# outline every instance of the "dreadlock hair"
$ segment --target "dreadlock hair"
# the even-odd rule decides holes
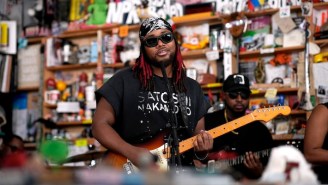
[[[145,47],[143,43],[141,43],[141,47],[140,54],[136,61],[135,65],[133,66],[133,70],[135,74],[139,79],[143,89],[146,90],[154,90],[153,75],[153,70],[150,64],[150,63],[146,61],[150,59],[148,57],[145,53]],[[172,77],[173,81],[173,85],[176,91],[179,92],[186,92],[186,88],[183,82],[185,82],[184,81],[186,77],[185,66],[183,62],[179,45],[176,40],[177,39],[174,39],[176,47],[175,59],[172,63],[173,75]]]

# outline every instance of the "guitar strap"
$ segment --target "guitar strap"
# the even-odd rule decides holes
[[[186,105],[186,97],[185,93],[178,93],[178,98],[179,106],[181,111],[181,115],[184,126],[188,132],[189,136],[192,136],[193,135],[190,129],[189,128],[188,123],[188,119]]]

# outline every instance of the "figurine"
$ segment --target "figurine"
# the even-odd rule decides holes
[[[85,89],[88,83],[88,77],[86,73],[84,72],[82,72],[79,77],[79,82],[78,97],[77,96],[78,100],[79,100],[83,101],[85,98]]]
[[[105,23],[106,21],[108,5],[105,3],[108,1],[104,0],[95,0],[93,4],[88,6],[88,12],[91,14],[87,22],[87,24],[92,25],[100,25]]]
[[[51,77],[47,79],[46,82],[46,90],[55,90],[56,88],[56,82],[54,78]]]

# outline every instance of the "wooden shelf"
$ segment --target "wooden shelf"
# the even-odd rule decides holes
[[[57,108],[57,104],[54,104],[44,103],[44,107],[48,108],[49,109],[53,109]]]
[[[17,91],[38,91],[39,90],[39,86],[32,86],[30,87],[19,87],[18,86]]]
[[[288,53],[300,51],[305,49],[305,46],[295,46],[291,47],[277,48],[274,48],[273,52],[267,53],[261,53],[261,51],[259,50],[254,51],[250,51],[240,52],[239,57],[240,55],[240,59],[241,58],[258,57],[262,55],[272,55],[276,53]]]
[[[303,110],[291,110],[290,116],[291,115],[306,115],[307,113],[307,111]]]
[[[135,24],[137,25],[129,25],[128,27],[130,32],[131,31],[139,31],[140,27],[140,24]],[[125,25],[120,25],[123,26]]]
[[[24,142],[24,148],[29,150],[30,149],[34,150],[35,149],[37,148],[37,144],[35,143],[26,142],[25,144]]]
[[[313,3],[313,8],[317,10],[327,9],[328,7],[328,2],[321,2],[319,3]]]
[[[319,44],[317,45],[324,44],[328,44],[328,39],[322,39],[318,40],[314,40],[314,43]]]
[[[52,71],[56,71],[63,70],[61,71],[68,70],[72,70],[83,69],[96,68],[97,64],[98,63],[87,63],[85,64],[72,64],[62,65],[47,67],[47,70]]]
[[[269,9],[258,10],[254,12],[246,12],[245,14],[247,18],[251,18],[267,15],[272,15],[278,12],[279,12],[279,8],[276,8],[274,9],[271,8]],[[301,9],[301,7],[299,6],[291,6],[290,10],[293,11],[300,11]]]
[[[221,23],[221,20],[219,15],[215,15],[211,12],[206,12],[202,13],[199,13],[186,15],[179,17],[173,17],[172,19],[175,25],[179,26],[183,25],[192,24],[196,24],[204,22],[213,23]]]
[[[102,25],[100,26],[87,28],[83,29],[68,31],[66,31],[61,34],[55,37],[63,39],[66,38],[75,38],[89,36],[96,36],[98,31],[100,30],[104,32],[111,32],[112,29],[121,26],[118,24],[112,24],[108,25]]]
[[[299,89],[300,88],[295,88],[286,87],[282,88],[277,88],[277,93],[291,93],[291,92],[293,93],[298,91]],[[264,95],[266,92],[265,88],[264,90],[260,89],[261,90],[252,91],[252,95]]]
[[[273,140],[285,140],[300,139],[304,139],[304,135],[298,134],[281,134],[277,135],[276,134],[272,135]]]
[[[92,124],[93,123],[84,123],[81,121],[58,121],[60,122],[56,122],[57,126],[81,126],[85,125],[83,126],[88,126]]]
[[[86,69],[95,68],[97,67],[97,63],[88,63],[84,64],[74,64],[62,65],[47,67],[47,70],[52,71],[64,71],[69,70]],[[116,63],[114,64],[102,64],[103,67],[108,68],[122,68],[124,67],[124,63]]]
[[[221,89],[223,84],[221,83],[213,83],[209,84],[206,84],[201,86],[203,90],[213,89],[214,90],[219,90]],[[298,91],[299,89],[300,88],[283,87],[281,88],[277,88],[277,93],[294,93]],[[251,87],[252,91],[252,95],[262,95],[266,93],[266,89],[255,89],[255,91],[253,87]],[[269,85],[268,83],[268,89],[269,87],[270,83]]]
[[[124,63],[116,63],[114,64],[103,64],[103,67],[106,68],[123,68],[125,66]]]
[[[184,59],[193,58],[193,59],[199,57],[206,57],[206,52],[211,51],[209,48],[204,48],[206,49],[193,50],[183,51],[181,52],[182,56]],[[222,50],[218,50],[219,53],[221,53],[224,51]]]
[[[25,38],[28,40],[28,44],[41,44],[42,43],[42,39],[46,37],[32,37],[30,38]]]

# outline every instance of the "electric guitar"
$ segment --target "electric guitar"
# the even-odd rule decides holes
[[[290,106],[278,106],[266,108],[257,109],[250,113],[244,116],[214,128],[207,131],[214,138],[216,138],[231,131],[255,121],[262,121],[267,122],[280,114],[285,115],[289,115],[291,111]],[[153,154],[157,156],[157,165],[159,166],[159,170],[163,171],[167,171],[168,169],[167,161],[170,157],[170,148],[167,147],[167,144],[164,144],[163,141],[164,134],[157,135],[157,137],[150,141],[136,146],[146,148]],[[110,152],[105,159],[104,159],[106,163],[115,168],[121,169],[129,173],[133,173],[139,169],[131,163],[126,157],[114,152]],[[180,154],[185,152],[193,147],[193,143],[197,137],[195,136],[192,137],[179,142],[179,152]]]

